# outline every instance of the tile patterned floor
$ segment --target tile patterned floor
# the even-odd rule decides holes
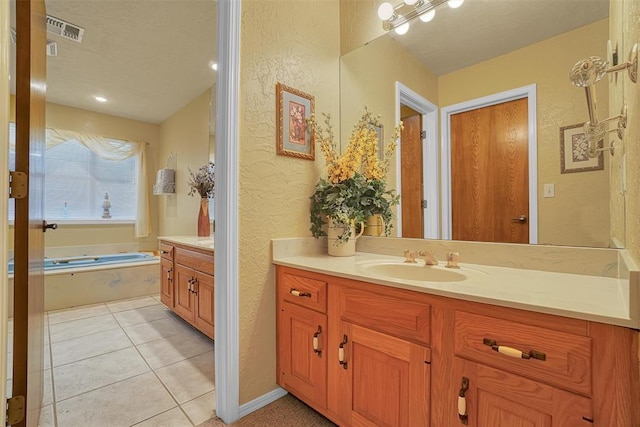
[[[133,426],[156,427],[186,427],[200,424],[212,418],[215,405],[213,342],[181,319],[159,302],[158,296],[118,301],[49,312],[45,317],[45,367],[44,402],[40,423],[40,427],[128,427]],[[11,388],[11,371],[7,386]],[[12,353],[8,353],[10,367]]]

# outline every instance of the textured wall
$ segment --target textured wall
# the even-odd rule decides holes
[[[321,152],[316,152],[316,162],[276,155],[276,117],[275,83],[279,82],[314,96],[316,112],[330,112],[338,118],[339,104],[339,56],[340,52],[338,0],[281,0],[277,1],[245,0],[242,5],[240,105],[240,193],[239,197],[240,265],[240,320],[240,404],[245,403],[274,389],[276,385],[275,318],[275,269],[271,264],[270,239],[278,237],[309,236],[309,198],[320,174],[324,174],[324,163]]]
[[[344,55],[386,33],[382,26],[381,22],[377,17],[377,9],[382,0],[339,0],[340,4],[340,32],[341,54]],[[362,19],[366,17],[374,17],[370,19]]]
[[[442,107],[537,82],[538,135],[538,162],[539,244],[609,247],[609,184],[608,155],[605,156],[605,170],[578,173],[560,174],[559,127],[585,122],[588,118],[584,91],[573,86],[568,79],[569,71],[577,61],[592,55],[606,57],[606,41],[608,37],[608,20],[602,20],[558,36],[446,75],[439,77],[439,100]],[[608,95],[607,86],[603,81],[597,88],[597,97],[599,104],[599,115],[603,118],[608,117]],[[543,183],[555,183],[556,198],[543,198]]]
[[[46,123],[48,127],[63,129],[127,140],[148,142],[147,153],[149,180],[153,183],[152,174],[154,177],[159,137],[159,126],[157,125],[60,105],[48,103],[46,107]],[[133,243],[138,244],[140,249],[150,249],[157,248],[156,236],[157,232],[157,203],[150,198],[150,209],[152,232],[149,237],[139,239],[135,238],[134,224],[95,225],[61,224],[55,232],[47,233],[45,243],[47,247],[64,246],[75,246],[110,243]],[[13,250],[13,227],[9,228],[9,249]],[[11,121],[14,121],[13,108],[14,102],[12,97]]]
[[[187,183],[188,177],[188,168],[195,170],[207,163],[209,152],[209,114],[210,90],[206,90],[160,125],[160,147],[157,164],[159,169],[166,167],[167,159],[172,151],[177,156],[176,177],[176,195],[154,196],[158,201],[159,207],[159,235],[163,236],[176,235],[197,235],[197,218],[200,205],[200,196],[187,196],[190,189]],[[152,182],[154,184],[156,168]]]

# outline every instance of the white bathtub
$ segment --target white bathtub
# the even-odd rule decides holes
[[[142,259],[128,260],[122,259],[124,254],[111,254],[47,259],[45,264],[45,292],[44,307],[46,311],[127,298],[157,294],[160,292],[160,277],[159,258],[147,252],[148,257]],[[10,301],[13,301],[13,275],[9,274],[9,283]],[[10,316],[14,315],[10,306]]]

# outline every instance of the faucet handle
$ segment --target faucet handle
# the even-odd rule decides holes
[[[447,263],[446,267],[449,268],[460,268],[458,265],[459,256],[459,252],[448,252],[447,257]]]
[[[437,260],[430,251],[419,251],[418,254],[419,256],[424,257],[425,266],[438,265],[438,261]]]
[[[413,252],[408,249],[407,249],[405,250],[404,251],[405,261],[403,262],[408,263],[416,263],[416,259],[414,258],[418,255],[417,254],[416,252]]]

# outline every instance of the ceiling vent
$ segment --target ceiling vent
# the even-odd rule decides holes
[[[51,33],[56,34],[62,37],[76,42],[81,43],[84,33],[84,29],[76,25],[67,22],[53,16],[47,15],[47,31]]]

